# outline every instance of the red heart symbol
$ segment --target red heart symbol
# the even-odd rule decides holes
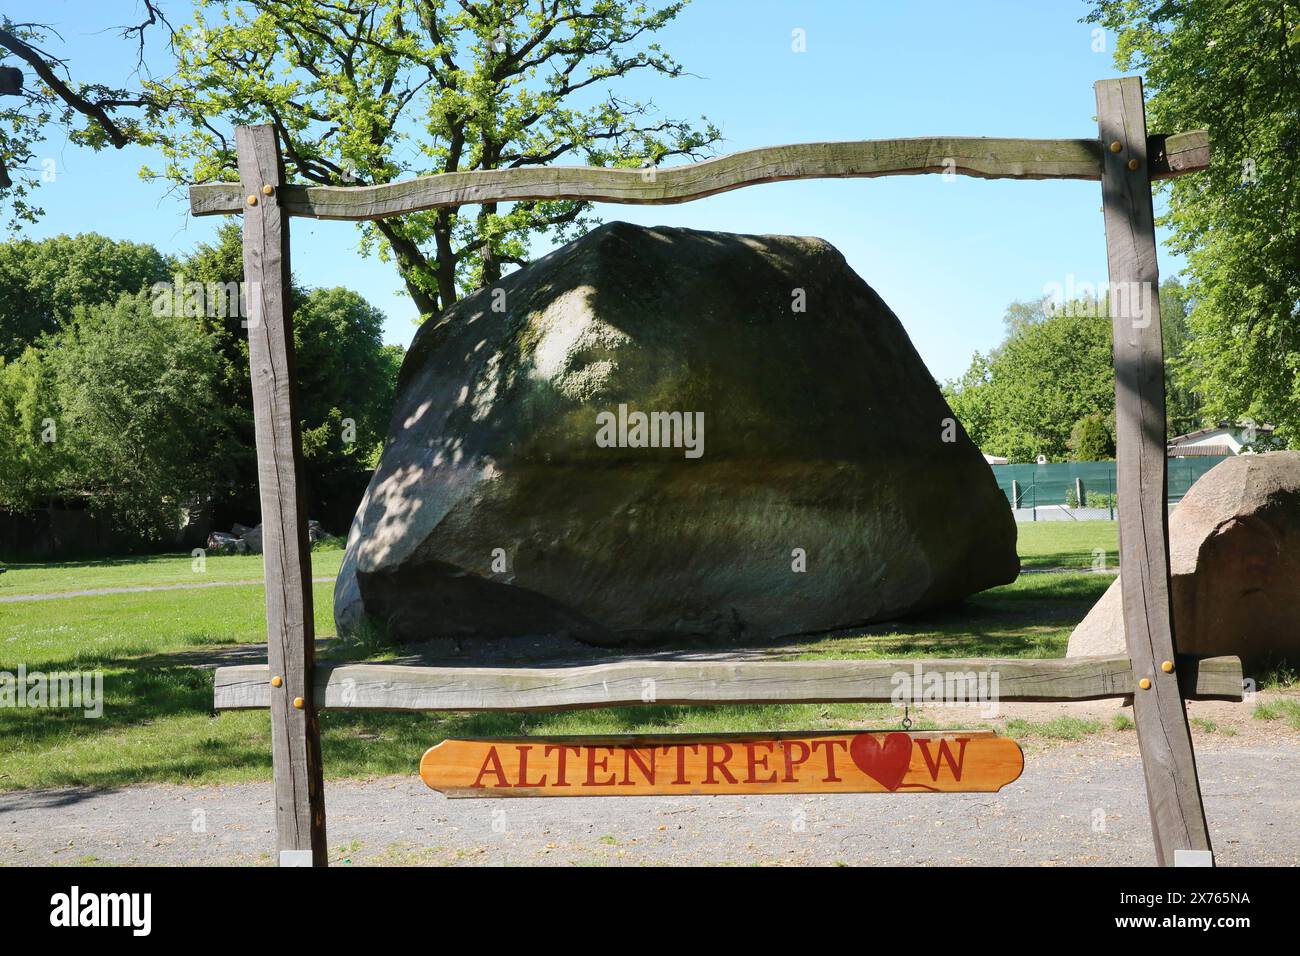
[[[912,746],[912,739],[908,734],[894,732],[887,735],[882,746],[872,734],[857,734],[850,743],[850,754],[854,762],[863,773],[873,778],[891,792],[898,788],[909,769]]]

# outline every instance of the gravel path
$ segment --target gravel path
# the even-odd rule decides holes
[[[327,809],[332,864],[479,864],[735,864],[896,864],[1139,865],[1153,862],[1145,795],[1135,746],[1106,736],[1036,750],[1028,748],[1025,775],[998,794],[902,795],[781,795],[766,797],[450,800],[426,789],[415,776],[326,783]],[[0,856],[8,864],[269,864],[273,812],[269,783],[213,787],[147,786],[108,791],[68,790],[0,793]],[[1300,865],[1300,739],[1198,741],[1198,763],[1219,865]]]
[[[147,592],[189,590],[256,585],[264,585],[264,578],[255,579],[162,585],[143,585],[99,588],[71,591],[0,596],[0,603],[11,603],[29,601],[44,601],[80,597]],[[335,580],[334,576],[312,577],[312,583],[327,583]]]

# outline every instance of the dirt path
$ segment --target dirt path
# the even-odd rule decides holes
[[[0,603],[11,603],[27,601],[45,601],[69,598],[131,593],[186,590],[256,585],[264,585],[264,579],[257,579],[162,585],[143,585],[99,588],[71,591],[0,596]],[[335,580],[334,576],[312,577],[312,583],[327,583]]]
[[[1151,837],[1140,766],[1132,739],[1106,735],[1037,750],[1028,747],[1025,774],[999,794],[774,796],[767,797],[448,800],[411,777],[327,782],[327,811],[332,864],[461,865],[864,864],[1135,865],[1152,863]],[[66,790],[0,794],[0,855],[7,864],[269,864],[273,811],[269,783],[214,787],[145,786],[112,791]],[[1274,738],[1198,742],[1198,763],[1217,860],[1222,865],[1300,865],[1300,740],[1288,735]]]

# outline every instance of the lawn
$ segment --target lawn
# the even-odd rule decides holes
[[[191,554],[173,555],[169,554],[125,557],[76,562],[29,563],[0,561],[9,570],[0,577],[0,598],[11,595],[55,593],[93,589],[243,581],[259,581],[263,575],[262,557],[258,555],[209,555],[198,561]],[[312,560],[312,576],[333,578],[337,574],[344,552],[340,549],[313,551]]]
[[[1104,567],[1118,569],[1118,540],[1117,521],[1038,521],[1018,524],[1018,548],[1024,569]]]
[[[77,785],[114,786],[153,781],[205,783],[268,779],[270,774],[269,718],[265,712],[211,712],[212,670],[196,666],[265,638],[261,585],[233,585],[209,589],[154,591],[0,603],[0,671],[99,671],[104,679],[104,712],[95,720],[69,710],[0,708],[0,789]],[[694,708],[659,706],[553,713],[435,714],[364,712],[322,713],[324,764],[330,778],[413,772],[422,751],[447,736],[507,734],[651,733],[800,729],[893,725],[898,714],[888,705],[789,705]],[[1041,572],[972,597],[956,608],[868,628],[857,635],[803,642],[787,654],[796,658],[941,656],[1054,657],[1062,656],[1069,632],[1110,583],[1110,575]],[[0,595],[64,592],[103,587],[250,580],[261,575],[259,557],[209,557],[204,572],[193,572],[189,555],[76,563],[11,566]],[[1095,547],[1114,554],[1113,522],[1020,524],[1022,561],[1027,568],[1090,567]],[[332,637],[332,584],[314,585],[318,637]],[[313,575],[336,574],[341,551],[314,553]],[[916,727],[930,726],[922,715]]]

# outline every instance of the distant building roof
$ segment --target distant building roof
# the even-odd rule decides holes
[[[1235,454],[1231,446],[1214,444],[1212,445],[1171,445],[1167,450],[1167,457],[1173,458],[1178,457],[1203,457],[1222,456],[1229,457]]]
[[[1225,421],[1219,421],[1216,426],[1204,428],[1182,435],[1172,437],[1168,441],[1168,445],[1178,445],[1198,439],[1224,430],[1235,431],[1241,431],[1252,427],[1257,434],[1268,434],[1274,432],[1274,426],[1264,423],[1253,423]]]
[[[991,455],[984,453],[983,457],[987,463],[991,465],[1000,464],[1008,464],[1009,462],[1008,458]]]

